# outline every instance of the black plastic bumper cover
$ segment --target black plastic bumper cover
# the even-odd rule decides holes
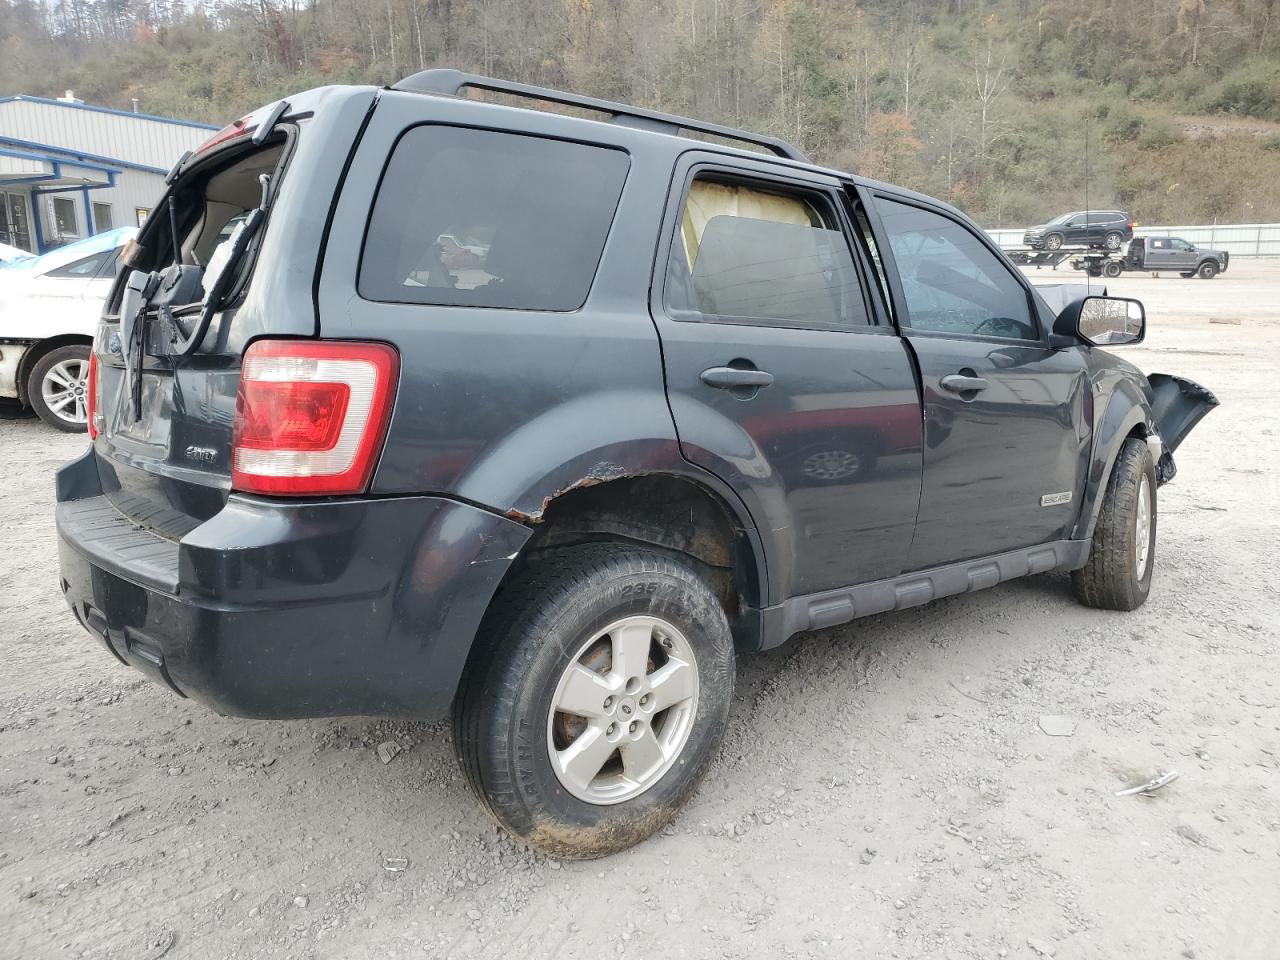
[[[57,516],[62,588],[77,619],[118,657],[173,689],[228,715],[261,718],[382,715],[437,719],[446,715],[481,619],[500,581],[531,532],[526,527],[467,504],[431,497],[290,502],[232,495],[222,511],[175,543],[139,529],[103,499],[93,449],[59,471]]]

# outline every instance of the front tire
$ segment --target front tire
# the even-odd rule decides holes
[[[27,395],[34,412],[48,425],[60,431],[71,433],[85,432],[87,428],[89,346],[76,344],[60,347],[50,351],[39,359],[32,368],[27,384]]]
[[[465,674],[454,709],[454,746],[468,782],[493,818],[513,836],[554,856],[579,859],[608,855],[641,841],[672,820],[697,787],[717,751],[727,720],[734,680],[734,647],[725,613],[715,593],[686,561],[653,549],[618,543],[595,543],[537,553],[495,601]]]
[[[1103,267],[1103,272],[1106,277],[1114,279],[1120,277],[1123,271],[1122,265],[1118,262],[1114,261],[1110,261]]]
[[[1205,279],[1213,279],[1219,271],[1216,263],[1212,261],[1206,261],[1200,265],[1197,272],[1200,278]]]
[[[1050,251],[1056,251],[1062,247],[1063,243],[1063,237],[1058,234],[1049,234],[1044,241],[1044,248]]]
[[[1127,439],[1113,467],[1093,537],[1088,561],[1082,569],[1073,572],[1073,586],[1077,597],[1085,606],[1130,612],[1142,605],[1148,597],[1155,560],[1157,510],[1155,469],[1148,445],[1143,439]]]

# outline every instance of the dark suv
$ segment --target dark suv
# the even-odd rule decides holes
[[[1083,603],[1129,611],[1147,598],[1154,566],[1157,485],[1173,476],[1172,450],[1216,401],[1195,383],[1140,371],[1094,346],[1141,340],[1145,318],[1138,302],[1089,297],[1055,314],[977,225],[938,200],[813,165],[786,143],[692,120],[449,71],[426,71],[389,88],[328,87],[297,95],[231,125],[178,165],[109,299],[92,354],[91,448],[57,475],[62,590],[77,619],[121,662],[224,714],[263,718],[376,715],[453,719],[456,749],[467,778],[493,817],[519,838],[562,856],[594,856],[636,843],[672,818],[706,771],[727,725],[737,655],[773,647],[800,633],[1045,571],[1070,570]],[[597,112],[605,122],[457,96],[465,87]]]
[[[1034,249],[1058,250],[1063,247],[1098,247],[1114,251],[1133,238],[1134,224],[1125,212],[1111,210],[1107,211],[1081,211],[1064,214],[1042,225],[1027,228],[1024,234],[1024,244]]]

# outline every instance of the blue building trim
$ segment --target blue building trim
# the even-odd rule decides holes
[[[62,165],[75,166],[108,174],[113,177],[123,171],[114,167],[109,167],[96,163],[82,162],[64,157],[54,156],[25,150],[21,151],[0,148],[0,156],[51,163],[59,173]],[[2,180],[0,182],[9,183],[29,182],[33,180],[46,180],[51,178],[47,175],[37,175],[29,178]],[[69,189],[78,189],[76,186]]]
[[[0,135],[0,144],[7,144],[21,149],[58,154],[64,162],[71,162],[75,159],[89,161],[87,165],[95,163],[109,164],[115,167],[137,170],[162,175],[167,173],[168,169],[135,163],[119,159],[21,139]]]
[[[74,103],[29,95],[14,95],[0,98],[0,104],[13,101],[21,101],[128,117],[214,131],[221,128],[215,125],[130,111],[81,103]]]
[[[5,185],[22,183],[27,184],[45,182],[61,179],[63,164],[106,173],[109,180],[104,183],[76,185],[61,185],[50,187],[32,187],[28,192],[31,199],[31,217],[36,254],[42,254],[53,248],[46,245],[43,228],[43,213],[39,198],[43,196],[80,192],[85,213],[85,236],[92,236],[95,232],[89,190],[108,189],[116,186],[116,178],[120,170],[68,160],[61,160],[51,157],[33,157],[29,154],[0,150],[0,154],[26,159],[38,159],[51,163],[53,169],[51,173],[0,182]]]

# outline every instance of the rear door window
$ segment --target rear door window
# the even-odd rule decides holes
[[[665,305],[675,318],[745,322],[819,329],[861,327],[870,323],[850,248],[828,196],[781,193],[739,183],[695,179],[688,190],[668,269]]]
[[[627,154],[613,149],[515,134],[442,126],[412,127],[397,143],[375,200],[361,260],[358,287],[361,297],[377,301],[572,312],[584,304],[618,205],[629,164]]]

